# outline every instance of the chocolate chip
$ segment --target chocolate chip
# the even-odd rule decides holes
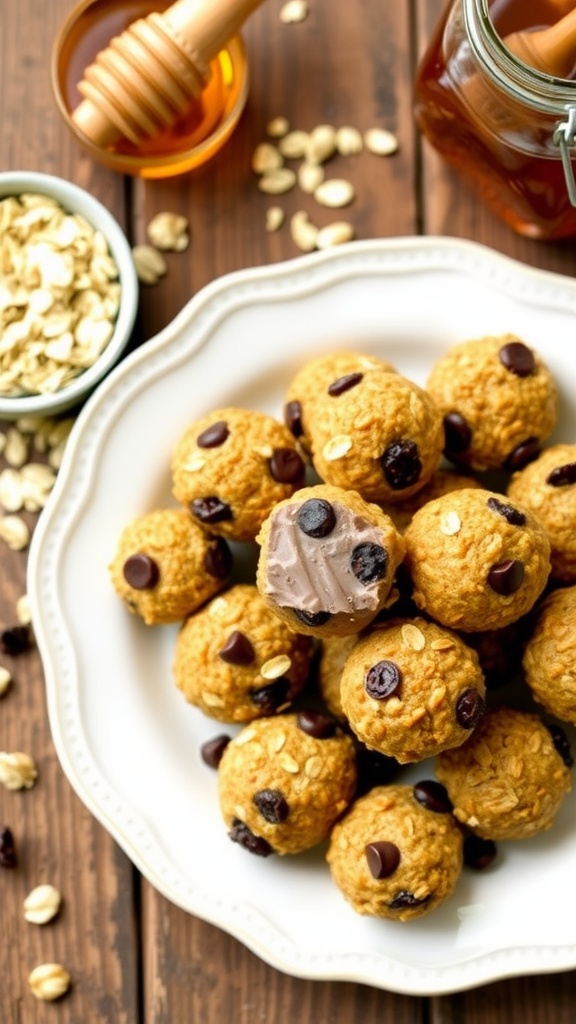
[[[477,690],[471,688],[462,692],[457,700],[455,712],[458,723],[463,729],[470,730],[475,728],[483,716],[485,711],[485,702],[483,698]]]
[[[576,463],[570,463],[553,469],[546,479],[546,483],[554,487],[559,487],[568,486],[576,483]]]
[[[297,722],[300,729],[308,735],[316,739],[325,739],[334,736],[337,726],[336,720],[332,717],[323,713],[310,710],[305,710],[298,713]]]
[[[25,652],[31,647],[31,634],[29,626],[25,625],[15,625],[5,629],[0,632],[0,649],[4,653],[12,656],[16,656]]]
[[[231,550],[226,542],[223,538],[216,538],[207,549],[204,558],[204,568],[209,575],[219,580],[224,580],[230,575],[233,561]]]
[[[501,364],[510,372],[519,377],[526,377],[532,374],[535,368],[535,359],[532,351],[522,342],[517,341],[508,343],[501,348],[498,353]]]
[[[571,768],[574,764],[574,759],[571,753],[570,743],[567,735],[563,728],[554,724],[549,724],[548,728],[552,737],[553,743],[556,750],[564,762],[567,768]]]
[[[262,789],[253,795],[253,802],[267,822],[274,824],[279,824],[286,820],[289,814],[289,806],[287,801],[281,791],[276,789]]]
[[[416,907],[424,904],[430,901],[431,897],[431,894],[418,898],[411,892],[407,890],[399,890],[393,900],[387,904],[390,909],[399,909]]]
[[[465,419],[460,413],[454,411],[445,415],[443,420],[445,437],[445,452],[457,454],[468,450],[470,446],[472,438],[472,431],[469,425]]]
[[[249,852],[257,856],[266,857],[274,852],[272,847],[264,838],[256,836],[249,828],[246,824],[237,819],[233,819],[232,824],[232,828],[228,834],[230,839],[240,845]]]
[[[225,442],[229,435],[229,428],[226,421],[217,421],[202,432],[196,439],[198,446],[202,448],[212,448],[221,446]]]
[[[324,499],[311,498],[304,502],[299,509],[296,521],[301,531],[308,536],[315,538],[322,538],[330,534],[336,525],[336,516],[332,504]]]
[[[407,488],[417,482],[421,474],[422,466],[419,456],[417,444],[409,439],[393,443],[388,447],[380,458],[380,462],[387,482],[393,490],[399,490]]]
[[[241,631],[233,631],[228,637],[224,645],[218,653],[218,657],[226,663],[238,666],[246,666],[251,664],[255,658],[255,652],[251,642]]]
[[[503,468],[511,471],[517,471],[536,459],[540,455],[541,447],[539,439],[535,437],[530,437],[517,446],[507,457],[503,464]]]
[[[216,496],[209,496],[201,498],[195,499],[190,503],[190,509],[193,516],[200,522],[206,524],[212,524],[224,521],[230,521],[233,517],[232,511],[228,505]]]
[[[330,396],[337,397],[359,384],[363,378],[363,373],[359,372],[354,372],[343,376],[335,380],[328,386],[327,391]]]
[[[295,401],[286,403],[284,410],[284,422],[288,428],[293,437],[302,437],[304,430],[302,423],[302,407],[300,402]]]
[[[434,780],[424,780],[416,783],[413,789],[415,799],[426,809],[435,813],[451,813],[453,806],[445,787],[440,783]]]
[[[383,700],[398,694],[402,680],[402,674],[400,669],[393,661],[387,660],[382,660],[371,667],[366,674],[365,679],[365,689],[369,696],[377,700]]]
[[[487,501],[488,507],[500,515],[511,525],[520,526],[524,526],[526,522],[526,515],[514,506],[504,502],[495,497],[490,497]]]
[[[0,831],[0,866],[7,868],[15,868],[17,865],[17,858],[13,835],[10,827],[4,826]]]
[[[265,715],[271,715],[277,712],[279,708],[286,704],[288,698],[290,693],[290,681],[283,676],[271,683],[251,692],[250,697],[252,701],[260,710]]]
[[[353,574],[364,586],[385,578],[388,564],[388,555],[386,550],[380,545],[373,543],[368,542],[357,545],[353,550],[350,562]]]
[[[202,759],[209,767],[217,769],[219,765],[225,750],[230,741],[230,737],[224,734],[215,737],[207,741],[201,746],[200,751]]]
[[[300,484],[304,481],[305,468],[304,463],[298,452],[290,448],[287,447],[275,449],[269,463],[271,476],[279,483]]]
[[[123,569],[123,574],[126,581],[133,588],[139,590],[148,590],[152,589],[157,585],[159,578],[159,569],[157,564],[154,559],[143,553],[138,553],[131,556],[124,562]]]
[[[371,874],[375,879],[380,880],[391,876],[396,870],[400,862],[401,856],[400,851],[394,843],[386,841],[378,841],[368,844],[365,848],[365,854]]]
[[[487,581],[492,590],[502,596],[508,596],[516,592],[520,587],[524,578],[524,567],[521,561],[515,560],[507,560],[491,567],[487,577]]]
[[[314,613],[298,609],[293,609],[295,616],[305,625],[312,627],[321,626],[330,620],[331,614],[325,611],[321,611]]]
[[[476,870],[482,870],[490,866],[493,862],[497,854],[497,847],[493,840],[484,838],[471,834],[464,837],[463,848],[463,859],[466,866]]]

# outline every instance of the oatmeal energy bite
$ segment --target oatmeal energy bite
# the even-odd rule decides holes
[[[485,686],[477,655],[453,632],[420,618],[384,622],[357,642],[348,656],[341,678],[340,695],[343,710],[354,733],[368,746],[403,763],[416,762],[435,755],[444,749],[458,746],[467,740],[485,711]]]
[[[414,785],[390,785],[377,787],[356,801],[332,830],[327,858],[333,881],[353,908],[360,914],[403,921],[423,916],[437,907],[452,894],[461,875],[463,839],[461,830],[451,814],[451,805],[442,786],[431,780]]]
[[[454,806],[454,815],[478,836],[494,840],[525,839],[550,828],[565,797],[571,788],[568,752],[565,737],[558,738],[537,715],[499,705],[488,710],[469,740],[461,748],[442,752],[437,759],[436,776],[445,787]]]
[[[547,711],[562,721],[576,725],[576,585],[552,591],[538,608],[536,622],[524,652],[523,661],[526,682],[537,702]]]
[[[452,347],[434,366],[425,387],[441,410],[445,432],[445,454],[452,460],[480,471],[490,468],[520,469],[537,455],[543,442],[552,432],[556,423],[558,398],[556,385],[548,368],[539,354],[512,333],[464,341]]]
[[[190,425],[176,445],[171,461],[173,492],[176,499],[189,510],[198,523],[210,532],[240,541],[253,541],[263,521],[276,503],[291,496],[304,482],[305,467],[289,429],[263,413],[235,408],[222,408]]]
[[[247,726],[228,743],[219,764],[218,777],[220,809],[232,840],[250,852],[259,856],[294,854],[310,848],[327,836],[333,824],[346,808],[353,796],[357,779],[355,750],[352,739],[340,729],[334,720],[316,712],[304,711],[300,713],[260,719]]]
[[[395,502],[411,496],[427,482],[438,467],[444,442],[444,433],[441,413],[428,393],[402,375],[372,368],[364,373],[349,374],[333,382],[324,393],[319,395],[308,415],[313,465],[321,479],[326,483],[355,490],[368,501],[379,503]]]
[[[370,622],[385,604],[390,592],[395,572],[404,555],[404,542],[389,517],[376,506],[365,501],[355,492],[325,485],[302,488],[291,498],[277,504],[264,523],[257,539],[261,546],[257,569],[257,586],[269,607],[293,629],[320,637],[356,633]]]
[[[407,552],[405,563],[413,582],[413,599],[418,607],[444,626],[467,632],[500,629],[518,619],[530,610],[546,585],[550,569],[550,544],[546,532],[532,513],[501,495],[480,488],[460,490],[435,499],[416,512],[404,536]]]
[[[186,510],[175,508],[154,510],[135,519],[124,528],[119,538],[114,558],[109,568],[112,584],[130,612],[140,616],[147,625],[177,623],[220,591],[228,581],[232,566],[232,557],[229,547],[223,539],[209,535],[197,525]]]
[[[177,636],[173,668],[175,683],[189,703],[199,708],[208,716],[223,722],[246,722],[287,709],[306,683],[312,650],[310,638],[293,632],[266,605],[254,585],[246,583],[233,586],[185,620]]]
[[[313,415],[313,411],[318,400],[335,382],[354,379],[369,370],[377,368],[394,373],[394,368],[387,362],[374,356],[353,351],[343,350],[318,357],[305,363],[292,379],[287,392],[284,408],[284,420],[295,438],[309,451],[311,445],[309,423]]]
[[[547,532],[551,543],[551,575],[553,579],[566,583],[576,583],[576,444],[558,444],[545,449],[537,459],[513,475],[508,488],[508,494],[511,499],[520,503],[537,517]]]

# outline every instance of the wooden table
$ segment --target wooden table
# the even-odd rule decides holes
[[[352,178],[358,195],[348,214],[360,238],[440,233],[474,239],[535,266],[573,275],[576,271],[574,244],[544,245],[519,238],[495,220],[420,140],[411,116],[411,86],[416,61],[443,6],[442,0],[357,0],[353,3],[311,0],[308,20],[288,26],[279,21],[280,0],[270,0],[252,16],[244,34],[251,62],[251,93],[239,129],[217,159],[194,175],[155,183],[123,179],[86,158],[61,122],[51,94],[49,67],[52,39],[72,4],[69,0],[0,0],[0,108],[2,115],[0,162],[1,169],[36,169],[65,176],[91,191],[115,213],[133,243],[144,241],[146,226],[153,213],[168,209],[188,216],[192,239],[188,253],[168,255],[168,275],[154,288],[142,288],[140,333],[143,340],[161,329],[201,286],[230,270],[288,259],[298,254],[287,228],[271,235],[264,230],[264,212],[270,201],[257,190],[250,168],[251,155],[272,116],[286,115],[294,127],[309,129],[322,122],[391,128],[398,135],[400,150],[392,159],[358,157],[344,172]],[[237,1022],[405,1024],[545,1024],[574,1024],[576,973],[508,980],[456,995],[427,999],[394,994],[353,983],[326,983],[294,979],[264,964],[234,939],[169,904],[143,878],[71,790],[53,749],[47,717],[40,660],[35,650],[5,661],[12,669],[16,683],[0,704],[0,748],[33,752],[40,770],[39,782],[30,792],[0,792],[0,823],[13,828],[20,862],[15,871],[0,870],[0,1021],[4,1024],[81,1024],[153,1024]],[[57,1005],[36,1002],[27,988],[27,974],[35,964],[51,960],[65,963],[74,979],[70,993]],[[33,884],[49,879],[65,894],[60,918],[41,930],[22,919],[21,902]],[[3,548],[0,590],[0,627],[15,621],[15,601],[25,590],[26,555]],[[314,202],[294,193],[282,200],[288,213]],[[530,892],[526,899],[561,899],[561,894]]]

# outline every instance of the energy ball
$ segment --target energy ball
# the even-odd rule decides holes
[[[413,786],[399,784],[376,787],[356,801],[332,830],[327,858],[333,881],[357,913],[383,918],[406,921],[428,914],[451,896],[461,875],[463,860],[463,834],[451,813],[451,805],[441,786],[431,779]]]
[[[343,386],[343,382],[356,380],[369,370],[379,369],[395,373],[394,367],[386,361],[377,357],[353,351],[343,350],[318,357],[305,363],[292,379],[287,391],[284,408],[284,420],[294,437],[301,443],[305,450],[309,451],[311,442],[309,424],[319,397]]]
[[[264,413],[234,408],[224,408],[217,410],[190,426],[177,443],[171,460],[172,488],[176,500],[189,510],[198,523],[210,532],[240,541],[253,541],[263,521],[277,502],[289,497],[304,483],[305,467],[289,429]]]
[[[464,341],[454,346],[434,365],[425,387],[440,409],[444,420],[446,457],[480,471],[492,468],[519,469],[539,454],[542,443],[552,432],[556,424],[558,402],[557,387],[548,368],[539,354],[512,333]]]
[[[220,591],[228,581],[232,566],[232,557],[229,547],[223,539],[209,535],[197,525],[188,512],[181,508],[155,510],[134,519],[122,530],[113,560],[109,567],[112,585],[130,612],[141,617],[147,625],[175,623],[183,619]]]
[[[328,484],[355,490],[368,501],[379,503],[396,502],[414,494],[427,482],[438,467],[444,442],[444,434],[441,413],[428,393],[400,374],[374,369],[360,375],[347,375],[328,393],[319,397],[310,413],[310,432],[313,465],[321,479]]]
[[[429,502],[415,514],[404,536],[407,552],[405,564],[413,582],[413,599],[418,607],[447,628],[470,632],[502,628],[518,619],[530,610],[546,585],[550,569],[550,544],[546,532],[532,513],[501,495],[480,488],[457,491]]]
[[[345,715],[342,708],[341,697],[341,679],[346,661],[358,639],[356,634],[351,635],[326,637],[320,642],[318,661],[318,686],[320,694],[330,713],[340,720],[345,720]]]
[[[257,539],[261,546],[257,569],[257,585],[265,601],[292,629],[319,637],[356,633],[370,622],[384,606],[390,593],[396,569],[404,555],[404,542],[389,517],[355,492],[325,485],[317,485],[301,490],[291,498],[279,503],[265,521]]]
[[[513,475],[508,488],[508,494],[511,499],[520,503],[537,517],[547,532],[551,543],[551,578],[564,583],[576,583],[576,444],[558,444],[544,450],[537,459]]]
[[[329,716],[309,711],[258,720],[245,727],[226,747],[218,768],[219,798],[221,812],[232,839],[250,852],[261,856],[295,854],[311,848],[327,836],[334,823],[348,806],[354,794],[357,776],[354,743]]]
[[[183,623],[176,641],[173,669],[176,685],[182,692],[187,702],[199,708],[208,716],[223,722],[245,722],[285,710],[304,687],[308,674],[312,650],[310,638],[293,632],[267,607],[253,584],[236,584]]]
[[[525,649],[523,660],[526,681],[536,701],[547,711],[562,721],[576,725],[576,586],[551,591],[539,607],[534,629]]]
[[[477,835],[492,840],[525,839],[550,828],[565,797],[571,788],[571,778],[565,750],[559,752],[552,733],[538,715],[499,705],[488,710],[469,740],[460,749],[441,752],[437,760],[436,776],[445,787],[453,804],[455,817]]]
[[[342,708],[351,728],[360,740],[370,748],[404,763],[416,762],[435,755],[449,747],[457,747],[467,740],[483,715],[485,708],[485,686],[477,655],[453,632],[420,618],[388,622],[357,641],[348,657],[341,677],[340,694]]]

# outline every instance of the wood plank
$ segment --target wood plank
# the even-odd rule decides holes
[[[138,953],[137,930],[132,903],[133,867],[76,796],[59,766],[48,724],[41,663],[35,648],[17,658],[0,657],[13,670],[14,686],[0,701],[0,745],[3,750],[21,750],[34,755],[40,775],[31,791],[0,791],[0,823],[12,828],[19,857],[16,870],[0,869],[0,899],[4,925],[0,1020],[6,1024],[43,1024],[54,1019],[55,1007],[35,1000],[27,985],[28,972],[38,963],[61,961],[72,974],[73,988],[57,1009],[60,1024],[96,1020],[119,1024],[133,1024],[138,1018]],[[88,189],[124,220],[123,181],[97,167],[81,154],[59,118],[52,96],[49,75],[49,55],[52,38],[71,5],[67,0],[54,0],[48,5],[32,0],[1,0],[0,101],[1,105],[0,166],[3,170],[33,169],[64,176]],[[26,553],[10,551],[1,544],[0,630],[12,625],[16,620],[15,601],[25,592]],[[40,928],[23,920],[22,901],[32,887],[43,882],[53,883],[62,893],[63,903],[58,919]]]
[[[250,58],[252,82],[248,105],[235,135],[212,163],[195,174],[163,182],[135,182],[135,238],[144,242],[147,221],[159,210],[176,210],[189,218],[192,239],[188,253],[168,255],[168,275],[156,286],[142,292],[142,321],[147,334],[153,334],[173,317],[184,301],[210,280],[235,269],[290,259],[301,254],[290,238],[287,223],[277,234],[266,234],[264,222],[266,207],[278,201],[288,216],[303,208],[318,225],[343,217],[352,221],[360,238],[415,233],[416,219],[413,185],[413,133],[410,121],[410,40],[408,5],[384,5],[362,0],[354,4],[335,4],[329,0],[316,0],[305,23],[287,26],[279,21],[277,5],[264,5],[252,17],[244,33]],[[421,1021],[423,1002],[357,985],[295,980],[265,964],[232,938],[170,905],[144,882],[144,1019],[159,1024],[180,1020],[201,1020],[207,1024],[232,1017],[247,1024],[255,1020],[276,1020],[289,1024],[323,1021],[398,1024]],[[399,133],[401,148],[396,156],[387,160],[367,152],[353,158],[335,158],[328,166],[329,174],[350,177],[357,191],[352,206],[340,211],[321,210],[312,198],[297,190],[277,200],[260,194],[249,165],[255,145],[266,138],[266,124],[277,115],[287,116],[293,128],[309,130],[319,123],[352,124],[363,130],[378,124]]]

